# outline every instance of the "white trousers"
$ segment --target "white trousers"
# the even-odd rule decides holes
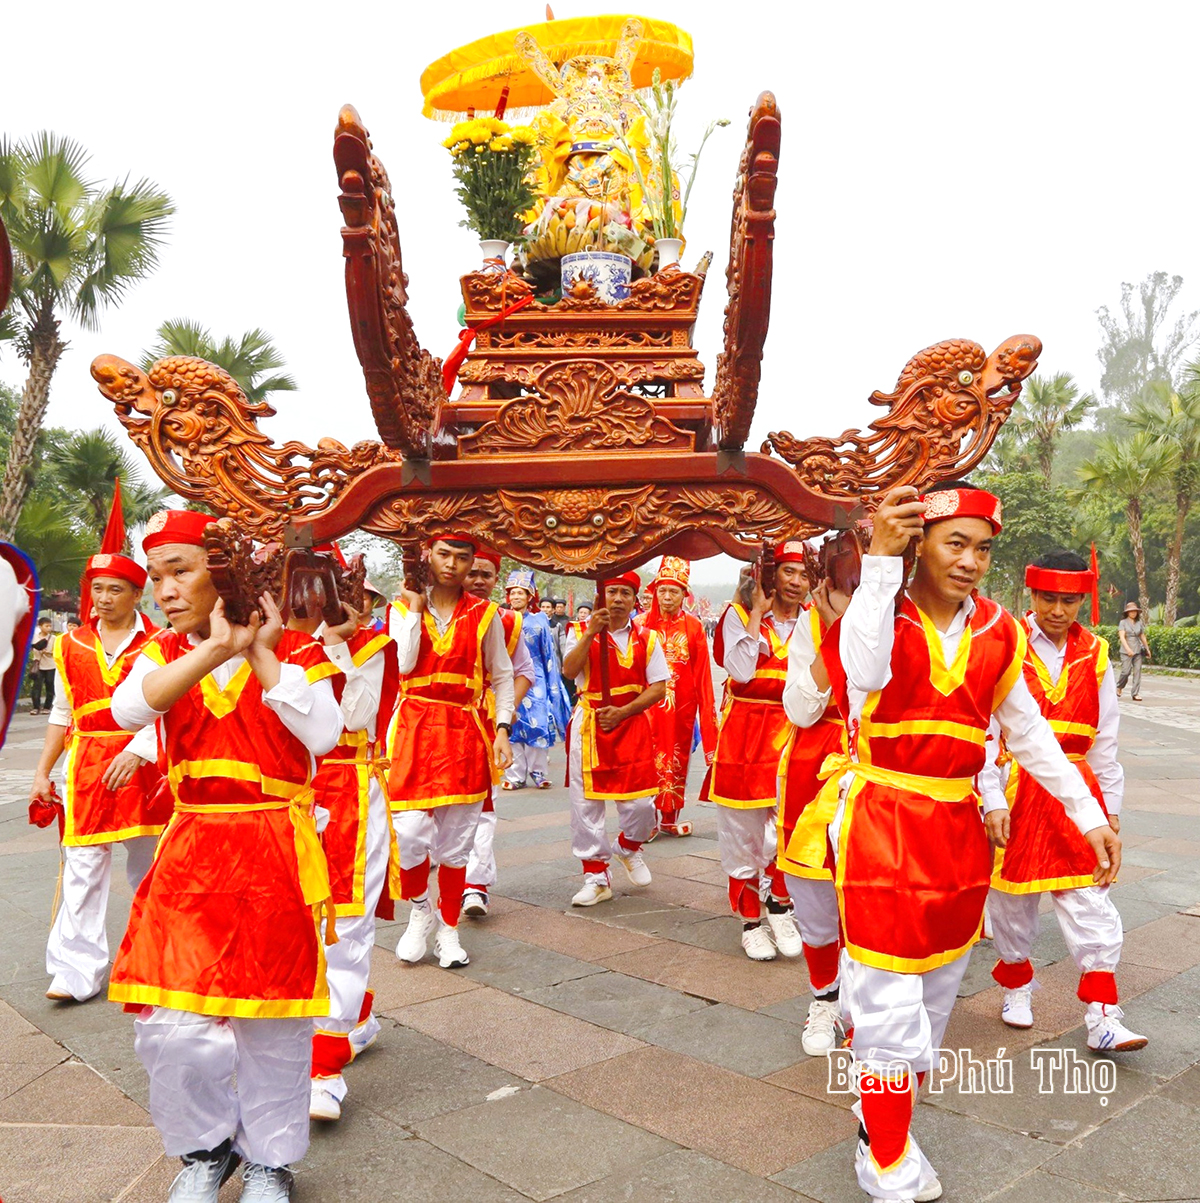
[[[246,1161],[278,1168],[302,1160],[308,1146],[312,1021],[307,1018],[255,1019],[221,1018],[158,1007],[145,1007],[135,1022],[135,1050],[150,1079],[150,1115],[161,1136],[168,1157],[213,1149],[232,1137],[235,1149]]]
[[[582,771],[582,745],[581,724],[573,721],[571,728],[569,779],[569,793],[573,855],[583,861],[611,862],[612,848],[606,825],[606,800],[585,798]],[[631,843],[642,844],[650,838],[657,826],[657,812],[653,794],[641,798],[616,802],[619,832]],[[610,877],[607,869],[603,872],[584,872],[585,881],[608,884]]]
[[[549,748],[512,742],[513,764],[505,771],[505,780],[515,787],[520,787],[532,780],[535,772],[548,779]]]
[[[497,821],[496,811],[481,811],[476,828],[473,844],[467,866],[466,882],[469,889],[471,886],[492,887],[497,881],[497,871],[494,853],[494,843]]]
[[[100,992],[109,964],[109,951],[105,923],[112,871],[113,843],[83,846],[63,846],[61,901],[49,936],[46,953],[46,969],[53,977],[51,990],[67,992],[76,999],[85,1000]],[[152,864],[158,837],[142,836],[123,841],[126,852],[126,878],[135,892]]]
[[[364,914],[360,916],[338,916],[336,922],[338,942],[325,948],[331,1014],[313,1020],[316,1030],[333,1033],[349,1033],[357,1024],[368,982],[376,922],[375,909],[387,879],[390,835],[387,819],[387,804],[378,782],[372,779],[369,788],[364,885]]]
[[[838,940],[840,932],[839,919],[839,910],[835,888],[832,881],[797,877],[786,873],[785,880],[790,898],[793,904],[795,921],[804,942],[811,947],[824,947]]]
[[[476,830],[482,811],[483,801],[474,803],[445,805],[426,810],[411,810],[394,812],[394,820],[402,868],[414,869],[428,858],[434,864],[458,868],[467,866],[473,844]]]
[[[906,1065],[915,1090],[917,1073],[932,1070],[960,984],[970,959],[969,952],[948,964],[920,974],[904,974],[863,965],[843,953],[841,963],[841,1001],[854,1030],[853,1048],[856,1065],[880,1073]],[[898,1164],[883,1174],[869,1156],[856,1156],[856,1171],[860,1188],[872,1197],[887,1200],[912,1199],[935,1175],[910,1131],[908,1149]]]
[[[1123,939],[1122,920],[1109,894],[1109,886],[1091,886],[1050,892],[1058,922],[1073,961],[1081,974],[1092,971],[1115,972],[1119,962]],[[1042,895],[1035,893],[1017,895],[993,889],[989,891],[988,904],[994,946],[1000,959],[1009,963],[1019,963],[1027,960],[1040,927],[1039,902]]]
[[[776,824],[777,806],[742,809],[717,805],[717,834],[722,870],[730,877],[741,880],[756,880],[775,862],[777,841]]]

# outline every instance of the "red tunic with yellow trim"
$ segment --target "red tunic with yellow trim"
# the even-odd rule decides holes
[[[102,776],[114,758],[127,747],[134,734],[117,729],[111,710],[112,695],[158,628],[143,615],[136,613],[137,630],[130,645],[108,665],[99,633],[92,623],[65,634],[55,642],[54,660],[66,688],[71,720],[66,737],[64,846],[94,845],[161,833],[170,817],[174,805],[156,763],[144,763],[125,787],[114,791],[104,786]]]
[[[337,746],[320,761],[313,783],[316,803],[329,811],[330,818],[321,838],[327,860],[332,896],[339,917],[364,915],[364,884],[367,854],[367,826],[371,779],[386,783],[380,763],[385,751],[386,735],[396,704],[399,686],[398,655],[395,641],[388,635],[361,627],[346,642],[354,664],[360,667],[376,656],[383,656],[383,682],[379,706],[373,729],[344,730]]]
[[[890,682],[867,697],[860,719],[848,734],[860,763],[895,779],[879,782],[855,776],[844,800],[835,873],[846,949],[855,961],[899,972],[924,972],[957,959],[979,939],[993,861],[973,780],[985,763],[986,736],[991,716],[1021,675],[1026,639],[1016,619],[995,602],[979,596],[950,666],[945,664],[940,637],[931,620],[906,597],[895,623]],[[849,715],[846,681],[838,654],[840,622],[828,631],[822,652],[841,711]]]
[[[766,807],[776,805],[780,762],[791,728],[782,701],[786,678],[788,640],[780,638],[768,614],[762,619],[758,664],[754,677],[745,683],[727,679],[715,753],[700,798],[722,805],[742,809]],[[724,664],[724,612],[714,638],[714,657],[719,664]],[[728,608],[734,610],[745,627],[749,622],[748,612],[735,602]]]
[[[1012,894],[1088,887],[1094,884],[1095,853],[1059,801],[1013,761],[1008,786],[1011,828],[1007,846],[1003,849],[991,884],[997,889]],[[1048,670],[1030,643],[1023,666],[1026,683],[1069,759],[1076,764],[1097,801],[1104,808],[1102,789],[1085,758],[1096,738],[1100,712],[1099,687],[1108,665],[1109,645],[1074,622],[1068,632],[1062,671],[1056,683],[1051,682]],[[1029,625],[1022,619],[1022,627],[1028,636]]]
[[[816,799],[824,784],[819,774],[826,757],[845,750],[846,728],[835,697],[831,696],[829,703],[819,720],[808,728],[792,727],[779,766],[779,798],[777,867],[782,871],[801,878],[832,881],[833,875],[830,862],[818,867],[805,865],[787,856],[788,843],[802,813]],[[820,655],[824,635],[819,614],[813,606],[798,620],[809,622],[815,653]]]
[[[109,996],[130,1008],[155,1005],[210,1015],[269,1018],[328,1014],[328,991],[313,899],[306,902],[301,849],[322,859],[311,818],[311,755],[263,700],[263,688],[245,661],[222,690],[210,674],[175,703],[164,718],[167,774],[178,808],[159,843],[155,861],[134,898],[128,927],[113,967]],[[329,678],[339,684],[343,676],[309,635],[285,629],[274,652],[281,663],[302,666],[310,682]],[[186,637],[167,630],[146,645],[143,653],[160,665],[175,661],[192,649]],[[311,834],[311,843],[302,846],[303,823]]]
[[[463,592],[445,633],[439,633],[433,616],[427,610],[421,614],[419,651],[412,671],[401,675],[398,705],[389,738],[390,753],[389,796],[393,811],[424,809],[455,804],[471,804],[486,801],[493,785],[493,728],[486,712],[482,641],[499,611],[496,604]],[[402,617],[409,612],[401,602],[392,603]]]
[[[577,709],[571,723],[581,723],[581,767],[584,797],[591,799],[626,801],[657,794],[658,786],[653,725],[646,710],[630,716],[609,733],[601,730],[595,712],[605,705],[624,706],[648,687],[647,667],[658,637],[655,632],[631,623],[625,653],[620,651],[614,639],[594,638],[589,645],[583,684],[577,695]],[[609,700],[606,704],[601,692],[601,665],[602,643],[608,659]],[[577,639],[582,639],[586,625],[575,623]]]

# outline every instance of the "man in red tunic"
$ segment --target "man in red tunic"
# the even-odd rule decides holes
[[[31,791],[31,801],[58,804],[49,776],[65,748],[62,896],[47,945],[46,964],[52,980],[45,996],[54,1000],[85,1000],[100,992],[110,962],[105,923],[114,844],[125,844],[126,876],[135,892],[150,866],[157,840],[171,814],[171,801],[156,765],[157,743],[152,723],[136,736],[119,728],[109,709],[113,693],[156,628],[137,608],[146,579],[145,569],[122,554],[99,553],[89,559],[83,579],[89,621],[55,641],[56,689],[43,751]]]
[[[430,932],[434,931],[434,950],[443,969],[470,963],[458,935],[468,862],[481,812],[500,774],[513,760],[508,738],[513,714],[513,670],[497,605],[468,593],[464,588],[478,547],[469,535],[446,532],[429,540],[428,555],[431,583],[421,595],[405,589],[389,613],[390,632],[397,642],[401,678],[400,695],[389,741],[390,756],[389,793],[400,849],[403,896],[413,903],[408,923],[395,951],[400,960],[416,964],[424,957]],[[432,859],[438,864],[438,917],[434,913],[427,893]],[[496,697],[494,732],[484,705],[488,681]]]
[[[1089,1047],[1094,1051],[1128,1051],[1144,1047],[1148,1040],[1122,1025],[1115,974],[1123,942],[1122,921],[1106,887],[1093,883],[1093,852],[1056,800],[1018,765],[1012,766],[1006,789],[993,761],[979,778],[986,812],[995,811],[1008,826],[998,841],[1004,847],[989,896],[989,913],[998,960],[992,974],[1005,991],[1001,1019],[1014,1028],[1033,1027],[1032,992],[1036,984],[1029,956],[1039,928],[1039,901],[1049,892],[1066,944],[1080,972],[1078,996],[1085,1005]],[[1117,832],[1125,778],[1117,756],[1119,712],[1107,643],[1078,624],[1080,604],[1095,585],[1094,575],[1078,554],[1060,550],[1043,555],[1025,569],[1033,607],[1021,622],[1029,642],[1024,665],[1025,682],[1067,756],[1075,763]]]
[[[685,802],[685,788],[697,717],[706,764],[711,764],[717,738],[711,659],[707,638],[700,620],[683,609],[688,590],[690,566],[686,560],[668,556],[663,559],[650,589],[652,600],[649,612],[637,620],[643,627],[658,632],[671,676],[664,701],[650,711],[656,734],[656,765],[659,776],[659,790],[655,800],[659,832],[682,837],[691,834],[692,823],[679,819]]]
[[[804,545],[798,540],[787,540],[775,548],[775,588],[769,597],[753,578],[749,608],[733,601],[722,615],[714,641],[714,656],[729,675],[715,753],[701,797],[717,803],[717,830],[722,866],[727,876],[731,909],[742,921],[742,946],[749,958],[758,961],[774,960],[777,950],[787,957],[800,957],[804,945],[794,921],[782,874],[776,866],[776,815],[779,765],[791,728],[782,704],[790,639],[802,616],[808,585],[804,567]],[[763,928],[760,883],[769,879],[766,902],[767,927]]]
[[[396,645],[389,635],[374,630],[372,620],[373,597],[368,596],[363,614],[348,611],[345,622],[330,627],[318,616],[291,615],[288,626],[314,635],[346,679],[340,703],[345,727],[337,746],[321,760],[313,783],[316,803],[327,816],[321,840],[328,864],[332,897],[337,914],[337,942],[327,949],[327,979],[330,997],[329,1015],[314,1020],[310,1117],[328,1122],[339,1119],[348,1089],[343,1069],[376,1040],[381,1026],[372,1012],[374,993],[368,987],[377,909],[390,884],[398,892],[399,861],[385,789],[384,757],[387,731],[395,707],[399,684]]]
[[[975,776],[984,768],[988,727],[994,714],[1016,760],[1063,804],[1095,854],[1097,884],[1108,884],[1119,865],[1120,842],[1076,768],[1068,761],[1024,684],[1025,637],[1018,623],[996,603],[976,594],[1002,523],[999,499],[964,482],[950,482],[919,498],[910,486],[892,490],[876,512],[870,553],[863,558],[860,582],[843,616],[827,634],[821,651],[848,730],[849,753],[824,769],[830,784],[799,819],[786,853],[801,865],[820,866],[831,842],[845,944],[840,991],[851,1023],[861,1100],[853,1106],[862,1123],[855,1161],[859,1186],[874,1198],[929,1201],[941,1196],[941,1183],[909,1131],[917,1085],[932,1067],[973,945],[979,938],[993,860],[987,832],[1001,830],[995,817],[981,822]],[[911,539],[917,539],[915,575],[897,611],[896,596],[903,582],[903,555]]]
[[[243,1201],[283,1203],[291,1196],[290,1164],[302,1159],[308,1144],[312,1018],[328,1013],[329,999],[317,920],[323,907],[332,920],[328,871],[312,817],[315,758],[333,750],[344,727],[333,684],[342,675],[310,636],[285,630],[274,600],[263,596],[249,626],[230,624],[208,570],[202,535],[211,518],[191,511],[163,511],[150,519],[143,543],[155,598],[172,627],[149,641],[112,699],[116,725],[133,730],[158,721],[175,811],[131,908],[130,922],[112,971],[110,998],[136,1012],[135,1049],[150,1078],[150,1112],[168,1153],[185,1161],[169,1200],[216,1203],[220,1183],[245,1159]],[[335,942],[333,923],[327,922],[326,940]]]
[[[641,584],[637,573],[629,572],[601,583],[604,605],[593,612],[587,624],[572,624],[566,640],[563,662],[563,676],[575,678],[579,690],[568,736],[568,785],[571,809],[572,851],[583,863],[584,885],[572,898],[572,906],[592,906],[612,898],[609,862],[615,854],[635,886],[649,885],[651,876],[640,849],[654,832],[656,815],[653,799],[657,789],[653,731],[646,711],[664,698],[670,674],[658,635],[630,622]],[[620,832],[614,849],[606,830],[606,801],[616,802]]]

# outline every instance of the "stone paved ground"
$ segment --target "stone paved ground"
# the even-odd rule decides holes
[[[649,847],[655,883],[638,893],[619,880],[615,902],[581,914],[567,905],[579,879],[570,855],[565,790],[502,795],[498,841],[501,881],[492,915],[464,929],[472,964],[462,972],[399,965],[392,954],[399,925],[380,928],[374,974],[384,1034],[350,1072],[352,1092],[341,1124],[317,1130],[294,1197],[303,1203],[561,1200],[565,1203],[656,1203],[660,1200],[847,1203],[861,1198],[851,1179],[853,1123],[845,1096],[826,1093],[826,1063],[803,1056],[799,1034],[807,1003],[803,970],[794,963],[751,964],[740,952],[737,923],[728,915],[711,808],[692,806],[697,835]],[[946,1043],[986,1061],[1003,1045],[1013,1060],[1013,1094],[928,1094],[916,1111],[915,1128],[953,1203],[1089,1203],[1200,1198],[1200,690],[1200,680],[1150,677],[1143,704],[1123,703],[1123,750],[1126,767],[1125,866],[1116,895],[1127,931],[1121,982],[1130,1024],[1152,1037],[1148,1050],[1121,1058],[1110,1094],[1040,1094],[1028,1050],[1048,1046],[1066,1057],[1084,1048],[1073,970],[1052,919],[1037,944],[1036,1028],[1024,1034],[1001,1027],[988,947],[977,950]],[[146,1112],[146,1082],[132,1050],[131,1020],[102,999],[82,1006],[48,1003],[42,957],[55,887],[57,856],[53,835],[26,826],[24,803],[41,739],[41,719],[17,717],[0,766],[0,1195],[6,1203],[159,1203],[178,1165],[165,1160]],[[109,938],[116,947],[130,900],[123,879],[114,884]]]

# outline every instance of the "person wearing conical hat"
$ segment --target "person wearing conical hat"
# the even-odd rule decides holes
[[[587,907],[612,899],[610,861],[615,855],[634,886],[650,885],[651,874],[640,849],[654,834],[657,816],[653,800],[658,783],[654,760],[654,733],[647,711],[664,698],[670,674],[657,633],[631,622],[641,584],[638,573],[630,571],[600,582],[597,591],[602,603],[585,623],[571,625],[564,650],[563,671],[577,680],[577,700],[568,735],[568,786],[571,810],[572,853],[582,861],[585,883],[572,899],[572,906]],[[616,804],[620,831],[614,847],[606,830],[606,802]]]
[[[143,543],[155,599],[172,626],[147,642],[111,701],[116,726],[131,729],[156,721],[175,810],[131,908],[129,923],[112,971],[109,997],[136,1014],[134,1048],[149,1077],[149,1109],[168,1155],[184,1160],[169,1201],[216,1203],[221,1184],[244,1158],[242,1198],[283,1203],[291,1196],[292,1170],[308,1147],[313,1019],[330,1011],[319,921],[325,915],[325,942],[337,942],[326,858],[316,831],[312,783],[318,758],[332,752],[344,728],[338,697],[343,675],[308,634],[285,628],[275,600],[263,594],[245,626],[230,622],[208,567],[204,536],[212,517],[190,511],[164,511],[150,518]]]
[[[659,832],[683,837],[691,833],[692,823],[681,820],[689,762],[697,720],[706,764],[711,763],[717,737],[711,658],[707,638],[700,620],[683,609],[689,590],[690,564],[684,559],[665,555],[650,586],[651,607],[636,620],[640,626],[658,632],[671,675],[664,701],[650,711],[656,732],[656,765],[659,777],[659,790],[654,802],[659,816]]]
[[[556,650],[556,641],[548,617],[539,609],[535,576],[532,570],[518,569],[509,574],[505,587],[506,598],[511,612],[521,618],[521,639],[530,656],[535,672],[535,682],[516,709],[511,738],[514,761],[506,772],[503,786],[505,790],[520,789],[530,782],[538,789],[551,789],[548,767],[549,750],[557,736],[564,736],[569,717]]]
[[[1065,942],[1081,974],[1076,996],[1086,1005],[1087,1044],[1094,1051],[1131,1051],[1144,1047],[1148,1040],[1123,1026],[1115,975],[1123,942],[1122,923],[1107,886],[1095,885],[1092,872],[1095,856],[1060,804],[1018,764],[1012,764],[1006,786],[993,756],[980,778],[985,810],[1007,815],[1008,829],[988,897],[993,941],[999,957],[992,975],[1005,990],[1000,1019],[1012,1028],[1033,1027],[1034,969],[1028,958],[1039,929],[1039,902],[1049,893]],[[1069,759],[1075,763],[1114,831],[1119,831],[1124,778],[1117,756],[1119,713],[1108,644],[1080,625],[1077,619],[1084,597],[1092,591],[1096,578],[1082,557],[1070,551],[1051,551],[1027,566],[1025,578],[1033,606],[1020,622],[1028,640],[1023,670],[1026,684]]]
[[[1146,625],[1142,618],[1140,606],[1136,601],[1130,601],[1125,605],[1122,619],[1118,625],[1121,660],[1121,669],[1116,684],[1117,698],[1121,697],[1126,685],[1132,678],[1132,700],[1141,702],[1141,678],[1143,661],[1151,660],[1150,648],[1146,636]]]
[[[772,961],[778,952],[789,958],[801,956],[804,944],[795,923],[782,874],[776,864],[777,780],[781,756],[791,728],[782,703],[790,639],[801,618],[808,591],[803,542],[788,539],[775,547],[775,588],[769,597],[753,579],[751,599],[729,603],[719,622],[713,646],[714,657],[728,674],[716,750],[700,797],[717,803],[717,827],[722,866],[728,878],[730,907],[742,924],[742,946],[750,960]],[[763,906],[759,884],[767,884],[766,927],[762,925]]]
[[[1059,802],[1092,850],[1095,884],[1109,884],[1120,865],[1120,840],[1076,767],[1068,760],[1024,682],[1025,635],[1016,619],[978,591],[1002,526],[1001,499],[964,481],[949,481],[919,495],[910,485],[892,489],[875,510],[869,553],[862,557],[860,580],[841,619],[827,631],[820,652],[849,735],[847,752],[828,757],[820,772],[828,784],[801,815],[786,850],[790,859],[811,867],[824,865],[831,848],[845,946],[841,961],[841,999],[848,1016],[860,1099],[851,1108],[862,1124],[854,1158],[858,1184],[869,1196],[886,1200],[932,1200],[942,1196],[941,1184],[911,1129],[918,1086],[933,1066],[973,947],[980,935],[994,860],[988,838],[1003,840],[1000,815],[982,817],[977,778],[986,765],[988,728],[994,715],[1014,757]],[[905,587],[905,555],[914,539],[916,556],[911,583]]]
[[[55,805],[58,801],[49,775],[66,748],[62,809],[62,895],[47,946],[46,965],[52,977],[47,998],[83,1001],[99,993],[110,965],[105,923],[114,845],[125,845],[126,877],[135,892],[150,866],[157,840],[171,815],[172,803],[157,766],[157,741],[152,723],[135,735],[115,722],[111,709],[113,693],[158,628],[137,609],[147,577],[146,569],[120,551],[125,542],[118,490],[114,492],[114,514],[102,550],[87,561],[81,586],[83,625],[55,640],[56,688],[42,755],[35,773],[30,802]]]

